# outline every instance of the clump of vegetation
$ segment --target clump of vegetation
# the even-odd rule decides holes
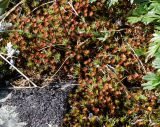
[[[121,83],[117,83],[117,79],[115,79],[113,75],[108,76],[108,77],[103,76],[105,77],[100,76],[97,78],[87,78],[83,80],[79,81],[80,85],[79,89],[76,90],[75,94],[70,95],[70,100],[69,102],[71,106],[71,110],[69,114],[68,113],[64,119],[64,126],[104,126],[108,127],[123,126],[158,126],[160,121],[156,118],[159,118],[159,110],[157,102],[157,97],[154,95],[150,96],[139,91],[134,93],[126,90]]]
[[[116,118],[115,116],[120,117],[121,115],[122,119],[116,120],[114,125],[125,122],[125,113],[124,109],[128,107],[130,107],[128,105],[130,105],[132,100],[128,101],[128,104],[126,102],[126,107],[124,105],[123,110],[121,106],[127,98],[125,91],[124,93],[124,88],[120,85],[115,83],[115,78],[111,79],[108,75],[108,77],[102,77],[90,79],[91,78],[86,78],[85,80],[79,81],[81,87],[77,90],[75,95],[71,95],[72,100],[70,100],[70,105],[72,102],[71,109],[72,109],[70,114],[65,116],[67,117],[64,120],[64,125],[69,126],[73,125],[78,126],[100,126],[113,124],[114,123],[109,123],[109,121],[107,121],[108,116],[111,116]],[[72,122],[68,122],[71,120],[72,118]],[[123,115],[124,116],[124,120],[123,117]]]
[[[154,27],[148,23],[158,24],[157,13],[158,9],[153,4],[159,5],[159,2],[145,2],[141,5],[136,0],[134,5],[132,0],[119,0],[114,1],[98,0],[78,0],[68,1],[64,0],[52,2],[48,1],[44,4],[43,0],[37,1],[33,1],[27,0],[22,8],[17,8],[7,20],[12,23],[16,23],[13,31],[5,35],[4,39],[0,45],[4,47],[9,42],[13,42],[12,43],[20,53],[16,59],[15,65],[22,70],[26,74],[31,77],[38,77],[37,83],[40,85],[43,80],[43,76],[50,76],[53,78],[55,75],[65,79],[75,79],[80,85],[77,89],[74,94],[70,95],[70,99],[69,101],[71,108],[69,114],[66,115],[64,119],[64,126],[110,126],[112,127],[121,125],[122,126],[159,126],[159,115],[160,108],[158,104],[159,95],[157,93],[160,91],[143,91],[140,86],[144,82],[143,77],[147,72],[154,72],[157,68],[157,74],[151,73],[144,77],[144,79],[149,81],[144,88],[149,89],[157,88],[159,85],[159,59],[158,54],[155,55],[159,48],[159,33],[154,34]],[[152,64],[151,60],[146,63],[145,62],[147,52],[149,54],[147,58],[156,57]],[[156,18],[151,16],[148,20],[148,11],[154,12]],[[153,45],[149,43],[151,39],[156,42]],[[130,14],[134,10],[132,16],[127,19]],[[147,50],[150,45],[149,51]],[[139,23],[144,22],[145,24]]]
[[[147,54],[146,63],[149,59],[154,57],[156,59],[152,62],[152,66],[157,70],[154,73],[150,72],[144,76],[144,80],[145,80],[148,82],[141,85],[145,88],[143,89],[149,89],[149,90],[157,88],[159,88],[160,84],[159,73],[160,66],[159,65],[160,61],[159,56],[159,47],[160,49],[159,43],[160,39],[159,38],[159,20],[160,16],[158,15],[160,12],[160,10],[158,8],[160,7],[160,3],[158,1],[154,0],[152,1],[148,0],[148,1],[143,2],[143,4],[138,5],[136,9],[132,12],[132,16],[128,18],[128,21],[132,23],[143,22],[145,24],[151,24],[151,22],[154,26],[155,32],[151,40],[152,42],[149,47]]]
[[[141,57],[146,50],[147,43],[145,43],[141,49],[141,41],[145,41],[148,42],[149,37],[147,37],[147,32],[143,31],[140,24],[135,28],[135,32],[132,32],[133,27],[130,27],[125,20],[125,16],[132,7],[128,1],[122,2],[110,9],[106,6],[107,2],[106,1],[98,2],[81,1],[77,1],[71,4],[61,1],[62,2],[53,3],[53,5],[46,5],[47,7],[40,8],[36,10],[33,7],[40,4],[33,2],[32,6],[28,6],[29,10],[33,9],[32,11],[26,11],[31,13],[32,16],[25,16],[19,17],[13,16],[9,19],[12,23],[17,22],[15,29],[18,29],[18,31],[12,32],[4,43],[8,43],[10,41],[17,46],[21,53],[17,60],[17,67],[22,68],[28,72],[25,73],[29,73],[31,71],[37,72],[43,74],[49,71],[52,75],[65,60],[64,66],[60,69],[69,75],[73,75],[74,78],[80,77],[84,76],[83,68],[88,68],[88,64],[101,54],[107,55],[108,62],[102,64],[111,64],[119,71],[123,71],[124,75],[119,76],[123,77],[127,75],[129,80],[132,80],[132,77],[136,76],[140,79],[145,69],[140,62],[132,49],[135,44],[136,47],[135,52],[139,52]],[[143,37],[136,35],[137,39],[132,39],[134,35],[137,31],[141,32],[138,34],[144,34]],[[75,11],[71,8],[74,4]],[[99,60],[94,60],[101,62],[101,57]],[[125,6],[126,10],[122,10]],[[123,60],[119,59],[123,56]],[[18,13],[18,8],[15,12]],[[116,17],[112,18],[113,14]],[[125,64],[122,68],[123,62]],[[136,44],[135,41],[139,41]],[[131,59],[126,59],[129,57]]]

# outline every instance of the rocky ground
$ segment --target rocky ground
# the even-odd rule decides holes
[[[23,127],[56,127],[60,126],[62,119],[68,108],[69,107],[67,103],[67,96],[69,92],[73,89],[72,84],[69,88],[68,86],[70,85],[66,85],[56,84],[55,88],[55,84],[51,85],[44,88],[40,88],[20,89],[16,89],[18,90],[13,89],[1,88],[0,91],[0,107],[1,105],[0,111],[2,108],[4,113],[0,113],[0,127],[15,127],[15,125],[18,127],[18,125],[22,125]],[[12,109],[16,116],[12,116],[15,118],[11,118],[9,114],[11,110]],[[14,120],[15,121],[17,120],[18,124],[12,124]],[[4,111],[5,108],[9,109],[9,111],[6,110],[6,114]],[[62,89],[61,86],[65,86]],[[8,122],[10,121],[11,123]],[[8,112],[8,116],[7,115]]]

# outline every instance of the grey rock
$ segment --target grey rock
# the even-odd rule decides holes
[[[11,93],[8,91],[4,90],[0,90],[0,103],[2,103],[6,101],[6,100],[11,98]]]
[[[6,106],[2,106],[0,109],[0,127],[23,127],[27,124],[24,122],[19,122],[18,112],[17,114],[16,109],[16,107],[5,105]]]
[[[13,90],[12,93],[11,97],[6,99],[5,102],[3,100],[3,104],[1,101],[0,104],[3,106],[11,106],[16,107],[16,111],[18,114],[20,122],[21,121],[26,123],[28,124],[24,126],[27,127],[50,127],[52,125],[57,127],[61,125],[62,120],[68,108],[67,97],[68,97],[68,93],[72,91],[73,87],[69,87],[65,90],[57,89],[55,89],[54,85],[53,85],[42,88],[25,89],[17,90]],[[10,94],[9,91],[8,94]]]

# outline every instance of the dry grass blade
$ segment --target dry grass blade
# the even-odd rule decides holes
[[[51,78],[49,79],[53,79],[63,66],[65,63],[70,57],[71,56],[67,57],[58,69],[53,75],[54,76],[49,77]],[[50,80],[48,79],[49,78],[45,79],[45,81]],[[45,84],[42,88],[46,87],[46,86]]]
[[[146,75],[147,72],[142,62],[139,58],[135,51],[130,45],[130,44],[126,42],[127,46],[131,49],[134,54],[135,58],[139,61],[139,63],[143,70]]]
[[[20,74],[28,81],[35,87],[37,87],[37,85],[33,82],[24,74],[16,67],[12,64],[0,53],[0,57],[12,67]]]
[[[39,6],[33,9],[32,12],[34,12],[35,11],[41,7],[46,6],[44,5],[50,4],[56,2],[55,0],[47,2],[43,4],[42,4]]]
[[[7,17],[20,5],[26,1],[24,0],[22,0],[11,9],[2,16],[3,17],[1,21],[0,20],[0,25],[6,18]]]

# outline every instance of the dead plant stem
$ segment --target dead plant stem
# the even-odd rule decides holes
[[[0,24],[13,12],[18,6],[22,4],[25,0],[22,0],[11,9],[2,16],[5,16],[1,19]]]
[[[28,81],[35,87],[37,87],[37,85],[33,82],[24,74],[16,67],[12,64],[0,53],[0,57],[12,67],[20,74]]]

